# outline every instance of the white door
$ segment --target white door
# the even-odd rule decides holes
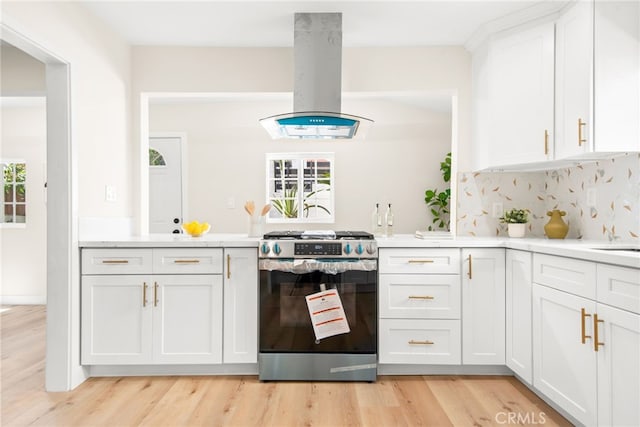
[[[155,276],[150,295],[150,302],[153,307],[153,357],[155,363],[180,364],[196,363],[201,364],[216,364],[222,362],[222,279],[220,275],[159,275]]]
[[[531,314],[532,297],[531,293],[532,281],[532,253],[516,250],[507,250],[506,255],[506,365],[529,384],[532,385],[532,333]]]
[[[598,425],[605,426],[640,426],[640,420],[640,361],[640,315],[611,307],[603,304],[597,304],[598,324],[598,342],[603,344],[598,346],[597,358],[598,388]]]
[[[225,248],[224,295],[224,350],[223,359],[224,363],[257,363],[258,343],[258,289],[257,250],[253,248]]]
[[[462,352],[463,364],[474,364],[505,365],[505,249],[480,249],[463,249],[462,254],[464,262],[462,284]]]
[[[534,283],[532,287],[533,313],[533,386],[584,425],[596,425],[597,388],[596,353],[593,349],[593,316],[597,307],[594,301]]]
[[[149,141],[150,154],[149,165],[149,233],[180,233],[183,216],[182,171],[182,140],[178,137],[152,137]]]

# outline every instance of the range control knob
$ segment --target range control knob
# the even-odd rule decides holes
[[[278,243],[275,243],[273,246],[273,252],[277,255],[279,255],[281,253],[281,249]]]
[[[267,243],[263,243],[261,246],[261,252],[264,254],[268,254],[270,252],[270,248]]]
[[[368,244],[366,248],[367,253],[371,255],[375,253],[376,249],[374,245],[372,244]]]
[[[348,242],[346,245],[345,243],[344,249],[344,253],[348,255],[349,254],[351,253],[352,249],[350,244]]]
[[[358,244],[356,248],[356,250],[355,250],[358,255],[362,255],[364,251],[364,249],[362,245],[363,244]]]

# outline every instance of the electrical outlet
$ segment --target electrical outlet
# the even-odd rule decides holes
[[[596,188],[592,187],[587,189],[586,194],[586,201],[587,207],[594,207],[596,206],[597,198],[597,193]]]
[[[503,213],[503,204],[500,202],[494,202],[492,206],[492,217],[494,218],[498,218],[502,217]]]
[[[106,185],[105,188],[105,201],[110,202],[116,202],[117,198],[117,195],[115,186],[111,185]]]
[[[226,203],[227,208],[230,209],[235,209],[235,198],[233,197],[228,197]]]

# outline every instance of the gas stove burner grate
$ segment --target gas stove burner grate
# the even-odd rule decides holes
[[[332,231],[328,230],[314,231],[300,231],[292,230],[290,231],[274,231],[267,233],[263,236],[263,239],[268,240],[300,240],[304,239],[317,240],[373,240],[374,236],[370,233],[359,231]]]

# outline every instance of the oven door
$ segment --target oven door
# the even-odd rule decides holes
[[[313,259],[300,260],[296,259],[278,260],[260,260],[260,353],[332,353],[377,354],[377,260]],[[305,297],[323,290],[336,289],[345,311],[350,332],[316,340]]]

